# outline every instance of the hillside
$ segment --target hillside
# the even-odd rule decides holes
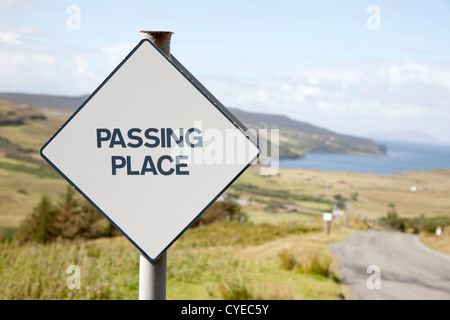
[[[0,99],[10,101],[16,104],[21,105],[25,104],[35,109],[54,114],[59,115],[66,117],[73,113],[85,100],[89,96],[73,96],[75,97],[67,96],[44,95],[38,94],[14,93],[0,93]]]
[[[286,148],[292,154],[300,156],[304,153],[310,152],[313,153],[339,153],[359,155],[382,155],[386,153],[385,146],[376,144],[370,139],[344,135],[303,122],[292,119],[286,116],[260,113],[252,113],[232,108],[228,109],[242,122],[248,127],[257,129],[264,128],[270,129],[277,128],[280,130],[280,158],[292,157],[284,154]]]
[[[233,108],[228,108],[234,115],[249,128],[257,129],[266,128],[268,129],[273,128],[279,129],[280,141],[279,149],[280,151],[280,158],[293,158],[302,157],[306,152],[321,153],[339,153],[359,155],[382,155],[386,153],[385,146],[375,144],[371,139],[362,138],[339,134],[332,131],[315,126],[305,122],[294,120],[286,116],[260,113],[252,113]],[[0,99],[12,101],[17,104],[26,104],[34,108],[42,111],[46,113],[66,118],[76,110],[85,100],[88,96],[81,96],[75,97],[63,96],[41,95],[17,93],[0,93]]]
[[[8,101],[0,100],[0,157],[4,157],[23,161],[41,166],[45,166],[45,162],[40,157],[38,153],[41,146],[45,141],[45,139],[50,137],[54,130],[58,128],[63,121],[50,118],[40,111],[32,108],[25,104],[18,105]]]

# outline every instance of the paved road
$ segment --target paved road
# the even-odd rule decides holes
[[[351,290],[358,299],[369,299],[398,300],[402,299],[415,300],[436,299],[434,300],[450,299],[450,256],[433,251],[421,243],[417,236],[397,232],[367,231],[358,233],[332,246],[332,252],[341,260],[341,269],[345,280],[349,285]],[[375,276],[373,269],[367,274],[367,268],[371,265],[379,266],[381,289],[368,289],[367,280],[371,277],[369,283],[373,288]]]

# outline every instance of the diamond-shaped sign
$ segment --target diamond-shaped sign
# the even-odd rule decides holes
[[[151,261],[156,260],[226,189],[257,158],[259,150],[257,146],[216,99],[196,81],[178,61],[173,62],[148,40],[142,40],[73,115],[41,149],[41,155],[107,218]]]

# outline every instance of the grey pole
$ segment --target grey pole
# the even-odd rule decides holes
[[[165,251],[158,260],[154,262],[148,261],[141,253],[140,257],[139,280],[139,300],[166,300],[166,281],[167,259],[167,254]]]
[[[157,261],[151,262],[145,258],[141,253],[140,257],[139,280],[139,300],[166,300],[166,281],[167,259],[167,252],[164,252]],[[142,38],[151,40],[170,60],[170,39],[173,32],[167,31],[141,31]]]

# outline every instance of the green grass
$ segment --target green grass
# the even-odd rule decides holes
[[[300,244],[309,248],[325,248],[328,244],[329,239],[324,239],[323,234],[312,229],[305,230],[296,226],[289,228],[284,223],[269,226],[273,232],[269,232],[268,225],[247,223],[239,224],[224,221],[200,228],[190,229],[168,250],[167,290],[167,299],[341,299],[340,290],[337,282],[314,271],[286,270],[280,266],[279,254],[283,249],[280,243]],[[15,243],[0,242],[0,299],[138,299],[138,273],[139,253],[124,237],[120,237],[85,241],[58,241],[46,244],[29,243],[20,247]],[[81,286],[80,290],[67,288],[67,280],[70,275],[65,272],[70,265],[78,265],[81,272]],[[238,238],[226,230],[235,230]],[[220,233],[224,235],[216,239]]]
[[[324,212],[330,212],[333,208],[333,206],[329,203],[318,202],[310,201],[302,201],[298,204],[302,207],[310,209],[317,210]]]
[[[88,243],[78,241],[74,242],[57,242],[46,245],[40,245],[31,243],[20,247],[14,244],[0,244],[0,275],[1,299],[131,299],[136,298],[136,291],[138,287],[138,267],[139,255],[130,244],[114,241],[110,243]],[[65,272],[70,265],[79,265],[81,273],[81,288],[72,290],[67,288],[67,280],[70,275]],[[102,251],[99,255],[91,253],[97,249]]]
[[[187,233],[181,237],[186,240],[179,243],[178,246],[185,245],[192,248],[198,248],[214,246],[245,245],[253,245],[283,237],[293,234],[299,234],[307,232],[317,231],[317,229],[308,228],[304,223],[280,223],[275,225],[263,223],[261,224],[244,224],[233,221],[214,222],[212,227],[208,226],[197,227],[194,232]]]
[[[311,227],[316,220],[318,216],[317,214],[297,212],[289,213],[273,213],[260,209],[250,209],[252,208],[246,210],[250,222],[255,223],[277,224],[282,223],[289,223],[291,224],[296,223]],[[319,225],[315,227],[320,227]]]
[[[59,128],[64,121],[57,119],[50,118],[46,120],[28,121],[24,125],[14,126],[0,126],[0,136],[6,138],[13,143],[17,144],[21,146],[26,149],[30,149],[34,151],[37,155],[39,151],[42,146]]]
[[[27,174],[32,175],[38,178],[50,178],[59,179],[61,176],[53,169],[49,167],[41,167],[37,165],[17,160],[5,158],[0,158],[0,169],[11,172],[17,174]]]
[[[61,179],[57,179],[45,177],[41,177],[31,174],[37,168],[27,164],[23,164],[14,160],[0,158],[0,163],[5,164],[10,170],[0,169],[0,227],[18,227],[20,223],[27,215],[31,213],[33,209],[39,202],[43,194],[47,195],[53,198],[57,198],[65,189],[68,183]],[[20,173],[11,169],[18,167],[22,169]]]

